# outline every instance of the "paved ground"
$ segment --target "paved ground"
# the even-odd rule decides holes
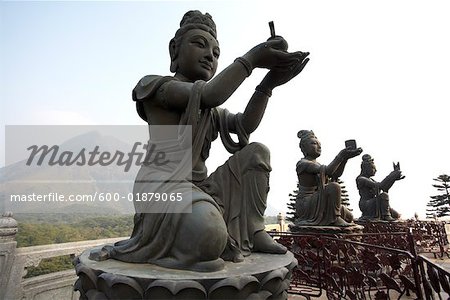
[[[446,259],[429,259],[432,261],[436,264],[440,266],[446,270],[446,271],[450,272],[450,259],[448,258],[444,258]]]

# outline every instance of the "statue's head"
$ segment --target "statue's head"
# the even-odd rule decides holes
[[[220,49],[218,44],[215,24],[211,17],[208,13],[204,14],[197,10],[191,10],[184,15],[180,23],[180,27],[177,31],[174,38],[172,38],[169,44],[169,49],[171,60],[170,70],[190,81],[203,80],[207,81],[213,77],[217,69],[218,62],[218,58],[220,54]]]
[[[299,145],[301,150],[304,155],[309,157],[316,158],[320,156],[321,154],[321,145],[319,141],[315,135],[313,131],[307,130],[300,130],[297,135],[300,140],[300,141]]]
[[[361,170],[361,174],[368,176],[368,177],[373,176],[376,174],[376,167],[374,163],[374,159],[368,154],[364,154],[362,157]]]

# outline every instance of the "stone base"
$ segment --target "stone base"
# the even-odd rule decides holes
[[[291,232],[296,233],[322,234],[351,234],[349,233],[359,234],[363,232],[364,227],[360,225],[356,224],[349,226],[344,227],[338,226],[320,226],[306,225],[302,225],[290,224],[289,227]]]
[[[80,299],[287,299],[287,291],[289,287],[293,268],[297,265],[297,261],[291,252],[281,255],[273,254],[253,253],[241,263],[226,262],[224,270],[213,272],[197,272],[182,270],[169,269],[150,264],[138,264],[122,262],[112,259],[99,262],[89,259],[90,248],[76,259],[76,270],[78,277],[74,288],[80,292]]]

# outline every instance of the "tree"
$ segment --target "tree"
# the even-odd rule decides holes
[[[441,193],[434,196],[430,196],[431,199],[427,205],[431,209],[427,209],[427,218],[433,218],[434,216],[438,217],[449,216],[450,214],[450,175],[443,174],[433,179],[433,180],[439,183],[431,185],[436,188]]]
[[[287,204],[288,210],[286,214],[287,214],[286,221],[290,222],[294,222],[298,217],[296,211],[296,202],[297,196],[299,192],[299,183],[297,183],[297,189],[293,191],[293,192],[289,194],[289,201]]]
[[[354,210],[349,207],[350,205],[348,191],[346,190],[346,186],[345,186],[343,181],[342,180],[338,178],[337,181],[337,182],[341,187],[341,204],[345,206],[351,211],[353,211]]]

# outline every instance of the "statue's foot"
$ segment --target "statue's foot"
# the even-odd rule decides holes
[[[341,227],[346,227],[354,225],[352,224],[347,222],[343,219],[341,217],[337,217],[335,222],[329,225]]]
[[[382,219],[384,221],[390,222],[395,221],[396,221],[396,219],[389,215],[385,215],[387,216],[383,216]]]
[[[264,230],[257,232],[254,236],[254,244],[253,251],[256,252],[261,252],[275,254],[284,254],[287,252],[287,248],[284,246],[278,243]]]
[[[90,251],[89,258],[91,260],[99,261],[103,261],[108,259],[110,258],[110,254],[109,253],[106,249],[102,248],[98,249],[94,249]]]
[[[230,261],[236,263],[242,262],[244,260],[244,256],[242,254],[239,249],[233,247],[229,247],[227,246],[221,256],[222,259],[226,261]]]

